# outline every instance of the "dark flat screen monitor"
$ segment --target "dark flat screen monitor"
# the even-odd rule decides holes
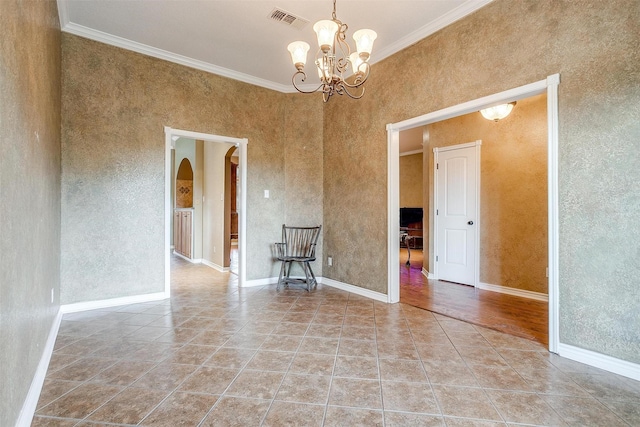
[[[400,227],[407,227],[411,224],[421,222],[423,218],[423,209],[415,207],[405,207],[400,209]]]

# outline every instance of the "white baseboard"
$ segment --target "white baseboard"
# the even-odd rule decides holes
[[[422,274],[428,279],[435,279],[435,275],[434,274],[429,272],[427,269],[423,267],[422,270]]]
[[[244,285],[241,287],[250,287],[263,286],[267,285],[276,284],[278,281],[278,277],[273,277],[269,278],[257,279],[249,280],[245,280]]]
[[[179,253],[174,250],[172,253],[172,254],[189,262],[194,263],[200,263],[201,261],[202,260],[196,259],[192,259],[185,256]]]
[[[77,303],[62,305],[60,308],[60,312],[64,314],[96,309],[139,303],[158,301],[169,298],[169,295],[164,292],[158,292],[160,293],[147,294],[130,296],[110,299]]]
[[[639,381],[640,381],[640,365],[638,364],[622,360],[617,358],[581,348],[566,344],[560,343],[558,346],[558,354],[563,357],[611,372],[620,375]]]
[[[229,267],[223,267],[216,264],[205,259],[199,259],[200,263],[216,270],[220,272],[227,272],[229,271]]]
[[[24,402],[16,424],[17,427],[30,427],[35,413],[46,375],[56,340],[63,313],[59,309],[53,321],[45,346],[43,349],[42,355],[31,383],[28,393]]]
[[[328,286],[343,290],[352,293],[372,299],[378,301],[388,303],[388,295],[378,292],[356,286],[331,279],[322,277],[318,278],[318,282]]]
[[[375,300],[387,303],[388,301],[388,296],[381,293],[338,281],[332,279],[321,277],[317,277],[317,281],[318,283],[349,292]],[[250,280],[245,281],[244,287],[250,287],[272,285],[277,284],[278,280],[278,277],[267,278]],[[303,278],[301,277],[291,277],[294,278]]]
[[[524,290],[497,285],[490,284],[479,282],[476,288],[485,290],[507,294],[522,297],[540,301],[548,302],[548,295],[542,293]]]

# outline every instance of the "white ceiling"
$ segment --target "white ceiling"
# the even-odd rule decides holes
[[[296,40],[304,40],[312,46],[307,65],[312,64],[311,58],[317,45],[312,27],[319,19],[330,19],[333,5],[330,0],[58,0],[62,30],[85,37],[232,78],[283,92],[293,92],[291,77],[295,71],[286,48],[289,43]],[[361,28],[370,28],[378,33],[370,62],[375,63],[412,44],[487,4],[492,0],[371,0],[337,0],[337,18],[350,26],[347,35],[351,45],[353,32]],[[268,18],[275,7],[311,21],[301,31]],[[308,80],[312,87],[316,86],[317,74],[310,71]]]

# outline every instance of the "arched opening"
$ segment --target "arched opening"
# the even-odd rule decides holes
[[[193,169],[188,158],[183,158],[178,168],[176,180],[176,208],[189,208],[193,207]]]
[[[225,267],[229,267],[232,272],[237,273],[237,266],[238,228],[238,201],[240,194],[238,190],[239,155],[237,147],[231,147],[227,152],[225,156],[225,193],[224,218],[224,251]]]

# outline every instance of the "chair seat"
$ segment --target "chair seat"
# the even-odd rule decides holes
[[[282,256],[284,257],[280,257],[276,258],[280,261],[293,262],[303,262],[307,261],[312,262],[316,260],[316,258],[303,257],[287,256]]]

